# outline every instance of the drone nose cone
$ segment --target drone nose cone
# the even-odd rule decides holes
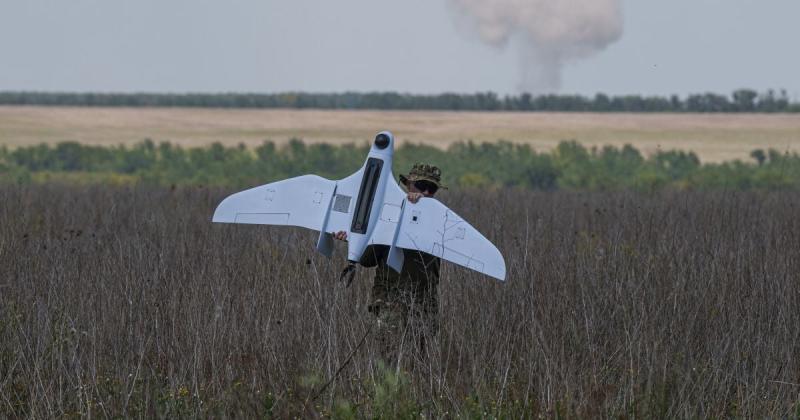
[[[392,134],[388,132],[380,132],[376,137],[374,143],[377,148],[382,150],[387,148],[391,144]]]

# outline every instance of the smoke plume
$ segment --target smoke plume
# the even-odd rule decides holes
[[[597,53],[621,37],[623,29],[623,21],[620,0],[448,0],[461,18],[459,22],[464,24],[485,42],[497,48],[503,48],[510,43],[519,49],[522,79],[517,89],[524,92],[543,93],[557,91],[561,83],[561,73],[565,64]]]

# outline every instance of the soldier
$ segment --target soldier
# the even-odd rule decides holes
[[[372,290],[372,301],[368,310],[374,315],[377,323],[374,328],[374,337],[382,358],[390,365],[398,362],[403,342],[412,342],[417,346],[421,356],[425,358],[426,340],[435,335],[438,330],[438,302],[437,289],[439,277],[440,258],[420,251],[404,249],[404,264],[399,274],[387,265],[389,246],[371,246],[365,251],[360,264],[366,267],[376,267],[374,282]],[[414,204],[424,197],[432,197],[441,187],[441,172],[439,168],[430,165],[417,163],[412,168],[408,175],[399,175],[400,183],[408,190],[407,200]],[[336,239],[346,240],[347,232],[341,231],[334,235]]]

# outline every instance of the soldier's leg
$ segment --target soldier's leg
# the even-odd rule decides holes
[[[395,302],[386,302],[382,300],[375,300],[368,310],[374,315],[373,336],[373,340],[377,354],[384,364],[389,367],[395,367],[398,361],[401,349],[403,339],[404,321],[404,312],[401,306]]]
[[[422,358],[427,358],[430,352],[430,344],[437,338],[439,326],[438,313],[438,292],[437,288],[438,282],[432,282],[424,290],[418,301],[419,310],[417,314],[419,327],[418,338],[418,346],[419,352]]]

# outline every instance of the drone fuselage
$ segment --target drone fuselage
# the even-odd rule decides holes
[[[365,162],[362,168],[362,177],[348,236],[348,260],[352,262],[359,262],[368,244],[382,210],[381,205],[384,201],[387,183],[392,177],[392,170],[394,138],[390,132],[382,132],[377,135]]]

